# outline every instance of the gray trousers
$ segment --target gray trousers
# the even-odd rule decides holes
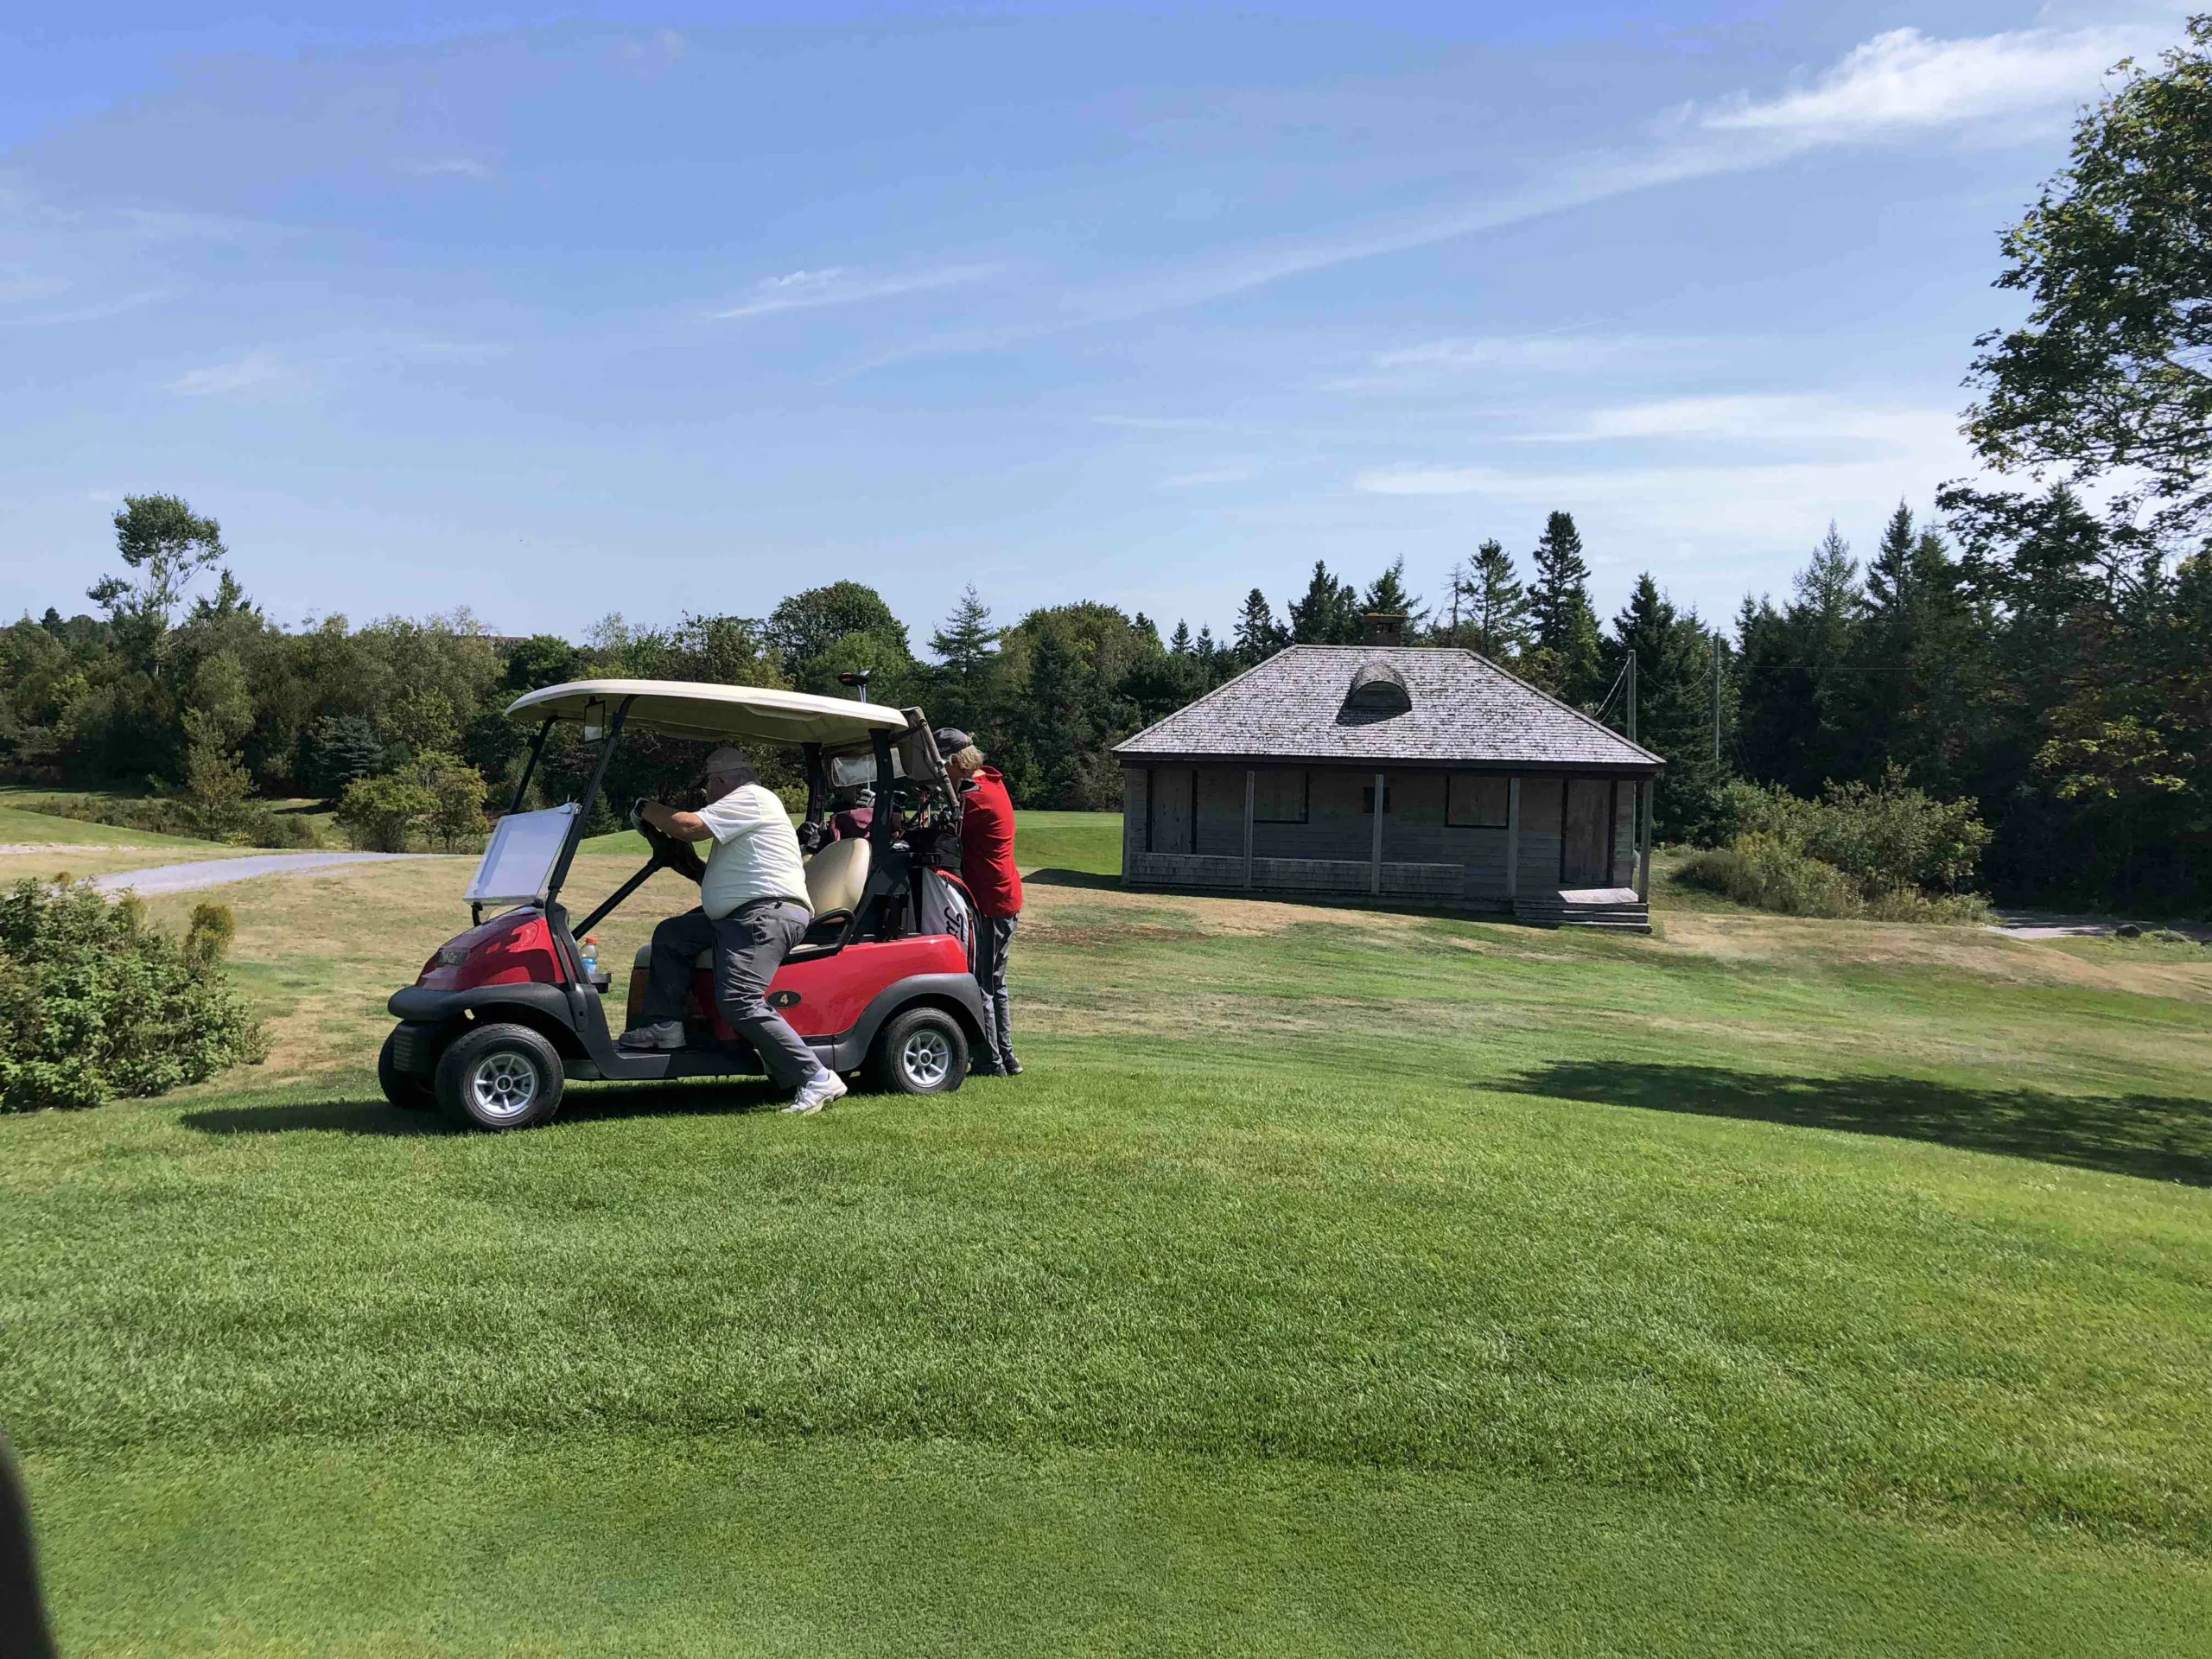
[[[823,1065],[809,1045],[765,1001],[767,988],[786,954],[803,937],[811,919],[807,908],[794,903],[753,906],[716,921],[697,910],[662,921],[655,930],[652,947],[650,985],[644,1000],[644,1017],[649,1024],[683,1019],[697,956],[710,948],[714,952],[713,979],[715,1005],[723,1020],[757,1052],[769,1076],[782,1086],[794,1089],[817,1074]]]
[[[990,918],[978,915],[976,919],[976,976],[982,992],[985,1058],[1002,1065],[1013,1057],[1010,1028],[1010,1010],[1006,980],[1007,955],[1019,917]]]

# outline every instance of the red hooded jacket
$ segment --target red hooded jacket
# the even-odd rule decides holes
[[[1020,914],[1023,901],[1022,886],[1014,861],[1014,820],[1010,799],[999,769],[987,766],[979,770],[963,791],[961,827],[963,878],[982,917],[1006,918]]]

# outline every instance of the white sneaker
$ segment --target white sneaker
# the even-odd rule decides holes
[[[685,1046],[685,1030],[681,1020],[669,1020],[642,1026],[626,1032],[618,1039],[618,1047],[631,1052],[677,1051]]]
[[[837,1073],[825,1069],[801,1086],[792,1101],[781,1109],[788,1115],[814,1115],[848,1093],[847,1084]]]

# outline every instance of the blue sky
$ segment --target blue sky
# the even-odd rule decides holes
[[[90,3],[0,33],[0,612],[72,607],[113,556],[108,516],[125,492],[175,491],[222,520],[238,575],[277,619],[471,609],[501,632],[580,631],[611,610],[651,623],[689,609],[759,614],[794,588],[847,576],[879,587],[921,639],[971,580],[1001,618],[1082,597],[1220,628],[1255,582],[1281,604],[1318,557],[1362,582],[1396,556],[1427,595],[1486,536],[1524,555],[1553,507],[1577,515],[1608,613],[1641,569],[1710,616],[1787,582],[1832,516],[1863,547],[1891,505],[1969,469],[1956,424],[1974,335],[2018,314],[1993,289],[1998,235],[2063,157],[2071,117],[2115,60],[2177,39],[2175,8],[1960,4],[1484,7],[1380,3],[1140,11],[1109,6],[531,10]]]

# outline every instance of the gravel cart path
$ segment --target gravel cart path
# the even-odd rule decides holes
[[[97,878],[94,885],[106,893],[132,889],[143,896],[182,893],[264,876],[302,874],[334,867],[428,857],[435,855],[359,852],[278,854],[189,862],[112,874]]]

